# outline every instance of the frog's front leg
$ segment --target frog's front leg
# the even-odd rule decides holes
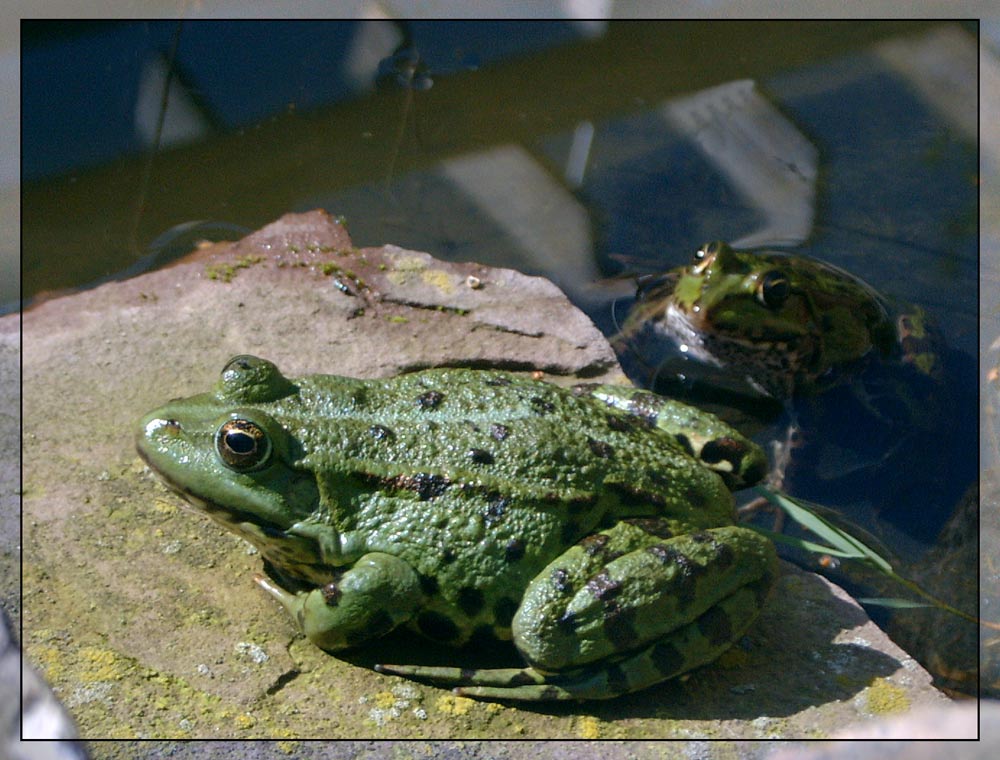
[[[623,522],[578,542],[533,579],[513,620],[513,640],[530,667],[521,669],[467,671],[451,668],[381,666],[381,671],[430,679],[459,686],[459,694],[502,699],[594,699],[614,697],[672,678],[715,659],[743,635],[759,612],[776,571],[776,555],[771,542],[751,530],[731,525],[672,537],[660,519],[636,519]]]
[[[385,634],[411,617],[421,602],[422,594],[417,574],[409,564],[390,554],[372,552],[361,557],[335,580],[319,588],[293,594],[262,576],[255,576],[255,581],[282,604],[297,622],[303,633],[318,646],[326,650],[337,650],[356,646]]]

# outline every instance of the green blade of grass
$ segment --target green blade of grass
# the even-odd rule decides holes
[[[862,542],[838,528],[814,512],[801,505],[783,494],[758,486],[753,490],[781,509],[804,528],[812,532],[828,543],[835,551],[843,553],[836,556],[846,556],[868,561],[889,574],[893,572],[891,564]],[[827,548],[826,553],[833,553]]]
[[[859,598],[855,600],[863,604],[893,608],[929,608],[937,606],[928,602],[922,602],[898,598]]]

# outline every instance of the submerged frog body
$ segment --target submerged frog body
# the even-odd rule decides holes
[[[630,335],[647,326],[673,341],[687,354],[743,380],[755,392],[780,399],[818,394],[857,376],[859,370],[875,362],[892,362],[905,366],[916,375],[936,379],[940,371],[937,355],[937,338],[919,307],[893,310],[881,295],[856,277],[829,264],[799,256],[773,252],[738,251],[719,241],[700,247],[690,265],[668,272],[657,285],[643,292],[623,331]]]
[[[169,486],[198,508],[255,545],[274,571],[274,579],[255,579],[287,608],[309,638],[327,651],[354,647],[404,624],[428,639],[454,645],[512,640],[528,665],[522,669],[470,670],[413,665],[379,666],[380,670],[457,686],[463,695],[517,699],[605,698],[643,688],[711,661],[743,635],[758,613],[776,569],[772,543],[749,529],[735,526],[732,489],[757,481],[767,469],[762,450],[710,415],[646,392],[609,386],[560,387],[500,372],[459,369],[429,370],[376,381],[318,374],[289,380],[269,361],[242,355],[228,362],[214,392],[172,401],[142,418],[137,429],[138,452]]]

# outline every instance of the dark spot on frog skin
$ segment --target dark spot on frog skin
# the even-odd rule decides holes
[[[624,551],[607,549],[611,538],[606,533],[597,533],[586,536],[576,544],[581,547],[586,555],[595,558],[595,561],[605,564],[623,555]]]
[[[674,534],[670,527],[669,521],[661,518],[625,518],[624,522],[639,528],[648,534],[661,538],[672,538]]]
[[[639,642],[639,637],[634,627],[635,609],[622,610],[616,603],[613,608],[607,612],[603,625],[604,632],[610,642],[618,649],[623,651],[634,648]]]
[[[472,448],[467,451],[467,455],[471,462],[475,464],[493,464],[495,460],[494,459],[493,454],[486,450],[478,448]]]
[[[732,465],[733,471],[739,472],[741,463],[746,453],[746,449],[744,445],[734,439],[727,437],[723,437],[707,442],[703,447],[701,453],[701,459],[708,464],[716,464],[722,461],[727,461]]]
[[[384,480],[386,485],[398,489],[415,491],[422,502],[442,495],[452,483],[447,477],[441,475],[428,473],[417,473],[413,475],[402,475]]]
[[[585,585],[586,590],[600,601],[607,602],[616,597],[622,591],[622,583],[611,578],[606,569],[590,579]]]
[[[489,433],[492,438],[497,441],[504,441],[509,436],[510,432],[509,428],[505,425],[501,424],[491,424],[490,426]]]
[[[574,515],[591,510],[596,504],[598,499],[595,493],[590,496],[575,498],[568,502],[568,514]]]
[[[577,626],[577,618],[575,612],[567,610],[557,620],[557,626],[563,633],[568,635],[573,633]]]
[[[333,607],[337,606],[341,597],[342,593],[337,583],[332,582],[323,586],[321,591],[324,601],[327,606]]]
[[[607,684],[608,690],[613,694],[624,694],[630,690],[630,686],[627,676],[619,664],[612,664],[606,668]]]
[[[614,452],[613,447],[608,443],[588,437],[588,445],[593,454],[601,458],[607,459],[612,457]]]
[[[690,507],[697,509],[705,507],[707,500],[705,495],[702,490],[692,486],[688,486],[685,490],[685,499]]]
[[[417,617],[417,625],[422,634],[431,639],[443,642],[455,641],[460,632],[454,622],[444,615],[433,611],[424,611]]]
[[[537,396],[531,398],[529,402],[532,408],[537,414],[542,415],[549,414],[555,410],[555,405],[547,399]]]
[[[570,593],[572,590],[569,580],[569,575],[566,569],[562,568],[554,568],[551,574],[550,578],[555,589],[561,593]]]
[[[690,442],[689,438],[684,433],[677,433],[674,437],[677,442],[679,443],[686,453],[693,457],[696,456],[694,449]]]
[[[699,630],[709,641],[713,645],[720,645],[732,640],[732,625],[729,617],[718,605],[710,608],[697,619],[696,623]]]
[[[346,640],[349,646],[356,646],[382,636],[392,630],[395,626],[391,616],[385,610],[380,610],[374,614],[368,622],[363,628],[353,631],[346,632]]]
[[[430,390],[416,397],[415,402],[422,409],[433,409],[438,407],[444,399],[443,393],[435,390]]]
[[[485,600],[482,591],[473,587],[464,587],[459,590],[457,601],[459,606],[466,615],[471,618],[476,616],[483,608],[485,604]]]
[[[672,482],[670,477],[661,471],[650,468],[646,470],[646,475],[653,484],[666,488],[670,486]]]
[[[455,552],[451,549],[446,549],[442,552],[441,559],[443,564],[449,564],[455,561],[456,557]]]
[[[673,547],[662,544],[658,544],[647,547],[646,551],[652,554],[660,560],[662,564],[675,566],[678,571],[674,576],[670,591],[675,596],[682,607],[690,604],[695,598],[697,576],[704,572],[704,568],[694,563],[686,556]]]
[[[588,556],[594,556],[602,552],[610,541],[610,536],[604,533],[595,533],[587,536],[578,542],[578,544]]]
[[[574,520],[568,520],[562,525],[561,536],[561,540],[564,545],[568,545],[574,543],[578,536],[580,531],[579,525]]]
[[[511,563],[517,562],[524,557],[526,549],[524,543],[518,539],[513,539],[506,544],[504,558],[506,562]]]
[[[689,535],[689,537],[693,542],[710,545],[714,553],[713,564],[722,569],[727,569],[733,565],[735,561],[735,554],[730,546],[720,542],[710,533],[704,531],[700,531]]]
[[[424,574],[419,574],[419,581],[421,589],[426,596],[436,596],[439,590],[439,585],[436,577]]]
[[[508,597],[504,597],[497,601],[493,608],[494,614],[494,624],[496,627],[509,628],[520,602]]]
[[[500,387],[509,386],[511,382],[510,378],[503,376],[493,376],[488,378],[484,381],[486,385]]]
[[[488,496],[487,508],[483,514],[484,519],[487,525],[491,527],[501,522],[508,506],[512,503],[510,498],[502,496],[496,492]]]
[[[661,641],[652,646],[650,650],[650,659],[658,672],[664,675],[671,675],[679,672],[685,667],[685,659],[676,646],[669,642]]]
[[[660,494],[651,492],[627,483],[618,482],[607,484],[611,487],[623,494],[628,499],[635,499],[647,504],[653,504],[659,506],[666,506],[666,499]]]
[[[523,671],[519,671],[510,678],[509,685],[513,686],[524,685],[533,685],[536,683],[529,673]],[[550,687],[546,689],[546,693],[550,692],[554,694],[558,691]]]
[[[636,430],[645,430],[650,429],[651,425],[647,418],[630,415],[609,413],[606,418],[609,429],[618,432],[630,432]]]
[[[494,648],[497,644],[500,641],[491,625],[485,624],[475,628],[469,638],[467,645],[475,649],[489,650]]]
[[[377,440],[392,440],[395,436],[394,432],[391,429],[381,425],[372,425],[369,429],[369,433]]]

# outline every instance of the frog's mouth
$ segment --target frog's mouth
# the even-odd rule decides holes
[[[168,489],[179,497],[194,511],[206,515],[225,527],[258,540],[261,532],[266,537],[272,539],[288,538],[284,528],[248,511],[222,505],[217,502],[206,499],[173,480],[153,463],[140,446],[138,452],[140,457]]]

